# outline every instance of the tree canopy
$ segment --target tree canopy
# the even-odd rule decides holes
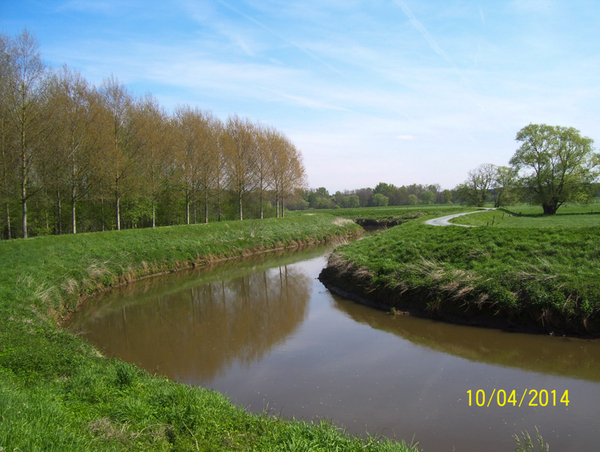
[[[131,227],[141,227],[226,219],[259,218],[284,215],[284,203],[306,186],[306,176],[301,154],[285,135],[276,130],[232,115],[224,123],[209,112],[185,105],[177,107],[170,116],[150,94],[139,99],[114,76],[105,79],[99,87],[91,85],[78,73],[65,66],[57,70],[44,66],[37,41],[27,30],[15,38],[0,34],[0,212],[0,239],[53,233],[60,234],[69,228],[72,233]],[[17,223],[16,211],[21,213],[21,222]]]
[[[598,155],[594,152],[592,138],[582,137],[577,129],[571,127],[551,126],[544,124],[529,124],[517,133],[516,140],[522,143],[510,160],[510,164],[520,175],[520,181],[526,197],[533,203],[541,205],[545,214],[555,214],[558,208],[567,201],[586,202],[593,196],[594,188],[592,184],[598,176],[597,166],[598,162]]]

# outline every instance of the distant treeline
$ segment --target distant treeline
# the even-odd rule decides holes
[[[338,191],[332,195],[323,187],[304,191],[302,198],[292,203],[289,208],[301,209],[315,208],[319,209],[368,207],[428,204],[441,204],[461,201],[454,190],[443,190],[439,184],[426,185],[416,184],[398,187],[392,184],[380,182],[375,188],[364,188],[352,190]]]
[[[26,30],[15,38],[0,34],[0,239],[36,235],[69,233],[237,219],[283,216],[285,202],[307,183],[301,154],[284,134],[276,130],[233,115],[223,122],[209,112],[183,105],[169,115],[150,94],[137,99],[113,76],[105,79],[101,86],[92,86],[78,73],[65,66],[57,70],[48,69],[42,61],[36,39]]]
[[[365,188],[341,191],[332,194],[324,187],[302,191],[302,198],[295,198],[288,206],[290,210],[346,208],[391,206],[458,203],[472,206],[477,205],[482,206],[486,203],[493,203],[496,207],[513,205],[522,202],[531,202],[520,190],[510,187],[497,185],[486,188],[484,192],[466,189],[463,183],[450,190],[441,188],[439,184],[428,185],[416,184],[397,187],[392,184],[380,183],[374,188]],[[595,184],[593,189],[595,198],[600,198],[600,184]]]

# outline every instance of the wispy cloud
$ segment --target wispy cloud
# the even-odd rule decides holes
[[[437,43],[436,41],[423,25],[414,15],[410,9],[406,5],[403,0],[394,0],[395,3],[400,6],[405,14],[409,19],[411,23],[421,34],[429,44],[433,50],[447,62],[461,79],[463,86],[471,100],[481,111],[485,108],[483,106],[478,100],[476,95],[470,87],[468,82],[463,73],[456,65],[453,60],[449,57]]]
[[[284,36],[270,27],[252,17],[248,15],[226,2],[222,0],[216,0],[221,4],[233,12],[245,18],[255,24],[266,30],[272,34],[285,42],[291,46],[296,48],[314,60],[324,65],[331,70],[339,75],[343,75],[340,71],[331,65],[314,54],[304,47],[288,39]]]
[[[574,126],[592,139],[600,119],[600,95],[596,75],[600,69],[600,5],[588,0],[509,0],[505,2],[459,2],[400,0],[389,1],[333,0],[311,4],[301,0],[176,0],[165,2],[102,0],[59,0],[55,2],[21,0],[11,7],[1,8],[0,25],[4,33],[17,33],[25,27],[38,34],[45,60],[55,67],[67,63],[94,84],[113,73],[138,95],[150,91],[169,109],[182,102],[213,110],[222,120],[233,112],[270,125],[287,134],[302,151],[312,186],[326,186],[331,190],[372,186],[381,181],[397,184],[436,182],[448,188],[463,180],[468,170],[485,161],[504,165],[515,151],[515,132],[530,122]]]
[[[422,35],[429,44],[434,51],[443,58],[450,64],[454,67],[454,64],[423,25],[414,15],[412,12],[402,0],[394,0],[395,3],[400,6],[405,14],[409,19],[411,23]]]
[[[328,104],[324,102],[297,95],[287,93],[282,91],[270,89],[263,86],[256,86],[260,89],[272,93],[280,97],[294,101],[297,105],[304,106],[316,109],[323,110],[352,111],[346,108]]]

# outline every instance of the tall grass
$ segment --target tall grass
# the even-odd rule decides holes
[[[253,415],[233,405],[223,395],[201,388],[193,388],[156,377],[130,364],[102,357],[91,345],[59,328],[57,322],[76,307],[79,299],[98,290],[158,272],[169,271],[250,253],[323,241],[336,236],[357,234],[360,230],[354,223],[328,215],[314,215],[285,219],[226,223],[34,238],[0,243],[0,419],[0,450],[46,451],[191,450],[415,450],[411,447],[383,439],[351,437],[329,423],[291,421],[267,415]]]
[[[458,316],[467,321],[473,321],[474,316],[484,314],[490,318],[501,318],[516,327],[534,324],[544,331],[600,335],[600,250],[600,227],[560,228],[484,228],[437,227],[411,222],[372,237],[338,248],[323,276],[331,284],[343,284],[371,299],[396,308],[412,308],[428,315],[445,317]]]

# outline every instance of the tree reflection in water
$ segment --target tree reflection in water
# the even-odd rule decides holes
[[[233,365],[247,365],[259,361],[278,344],[283,343],[301,324],[307,315],[313,282],[301,267],[287,265],[256,272],[256,266],[244,264],[243,275],[219,281],[206,274],[201,284],[190,285],[188,281],[184,290],[160,293],[160,284],[152,280],[138,284],[133,294],[128,293],[125,298],[130,301],[137,296],[143,298],[142,302],[125,302],[108,299],[88,308],[72,324],[70,329],[80,334],[93,344],[98,344],[107,355],[135,363],[152,372],[157,372],[175,380],[185,380],[204,385],[223,374]],[[221,276],[226,268],[221,266],[216,270]]]

